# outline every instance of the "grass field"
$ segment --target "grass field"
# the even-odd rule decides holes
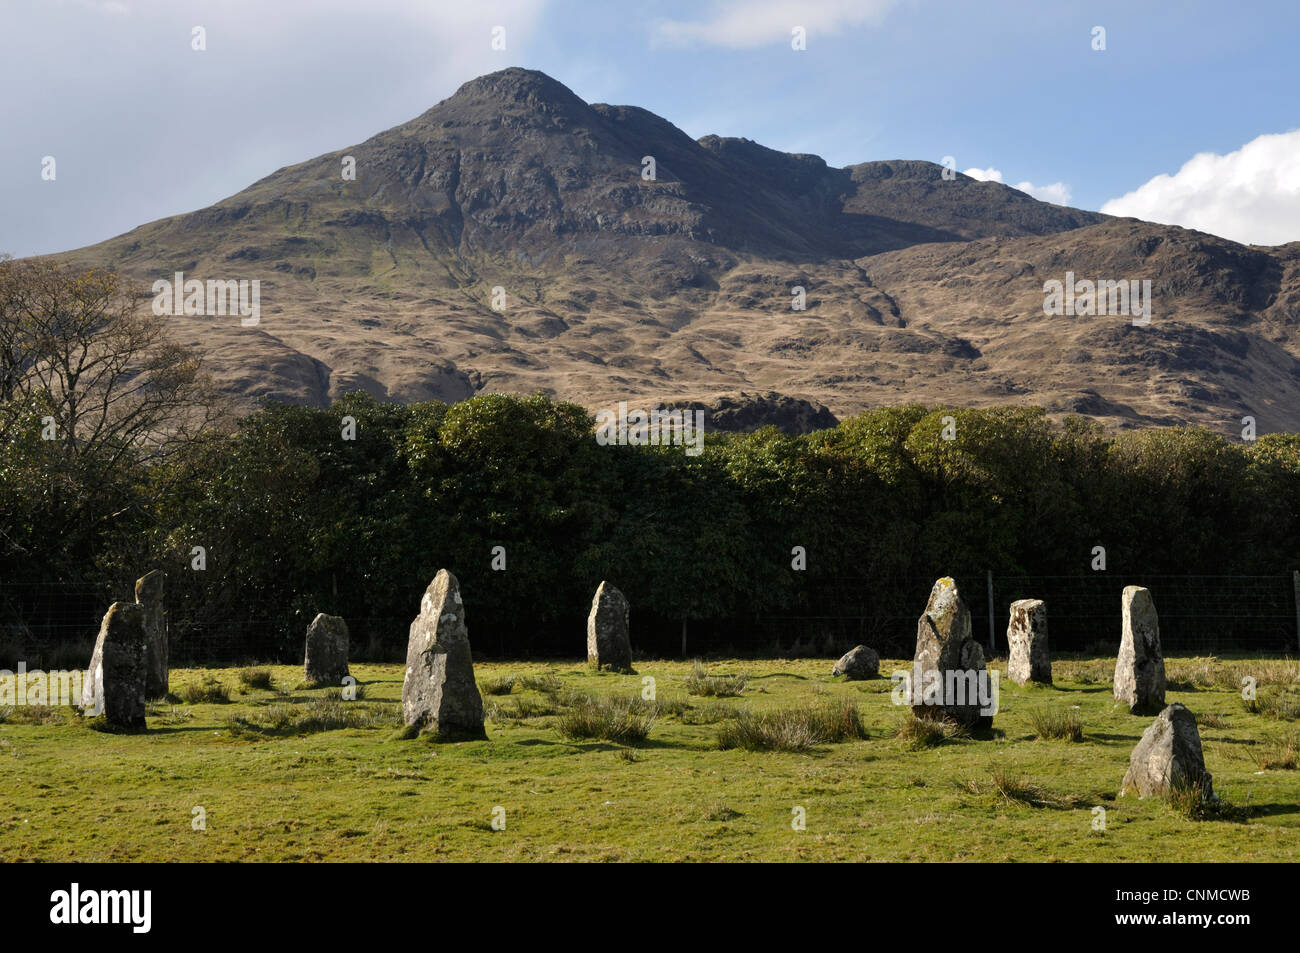
[[[1017,686],[1004,679],[992,738],[917,739],[899,730],[905,710],[890,704],[890,679],[851,683],[830,678],[831,660],[715,660],[694,684],[688,662],[639,661],[636,675],[597,674],[580,663],[481,663],[475,667],[488,712],[488,742],[439,743],[402,737],[400,711],[403,665],[357,664],[362,698],[337,704],[338,689],[301,689],[299,667],[172,671],[173,702],[151,704],[145,734],[114,734],[96,730],[71,709],[0,708],[0,861],[568,860],[952,860],[1229,861],[1300,860],[1300,773],[1295,769],[1300,730],[1300,665],[1290,660],[1167,659],[1170,700],[1196,712],[1214,789],[1230,806],[1207,819],[1192,819],[1162,800],[1116,797],[1133,746],[1151,721],[1112,705],[1112,659],[1057,660],[1054,688]],[[854,704],[867,737],[817,743],[803,751],[720,749],[720,730],[734,739],[763,714],[810,707],[844,720],[844,701]],[[575,695],[640,697],[645,676],[654,677],[657,705],[633,705],[623,713],[650,732],[639,744],[565,738],[560,719],[573,731]],[[1249,711],[1237,686],[1245,674],[1257,678],[1260,702]],[[1071,715],[1082,725],[1080,740],[1036,737],[1037,728],[1069,736]],[[1105,808],[1105,831],[1093,830],[1095,806]],[[806,814],[806,830],[791,828],[797,806]],[[504,808],[505,830],[491,826],[497,807]],[[195,808],[203,808],[206,829],[194,830]],[[906,665],[884,660],[883,674]]]

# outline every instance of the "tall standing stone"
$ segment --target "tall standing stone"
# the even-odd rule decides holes
[[[449,739],[485,739],[483,703],[475,679],[462,599],[456,577],[444,569],[438,572],[423,596],[419,614],[410,626],[406,669],[402,695],[403,718],[406,725]]]
[[[1113,681],[1114,700],[1127,704],[1132,714],[1151,714],[1159,712],[1165,707],[1166,674],[1160,641],[1157,613],[1149,589],[1130,585],[1122,591],[1122,639]]]
[[[348,661],[349,649],[349,631],[344,618],[319,613],[308,627],[306,636],[304,670],[306,682],[318,685],[325,684],[338,685],[349,673]]]
[[[146,651],[146,698],[161,698],[169,693],[169,651],[165,603],[165,574],[160,570],[153,570],[136,581],[135,588],[135,600],[143,608]]]
[[[983,691],[989,708],[995,707],[992,684],[989,679],[982,647],[972,638],[970,615],[953,578],[943,577],[934,584],[925,610],[918,622],[911,686],[913,712],[920,717],[947,718],[971,728],[988,728],[992,722],[992,714],[980,711],[985,705],[980,696]]]
[[[1023,685],[1030,682],[1052,685],[1051,657],[1049,647],[1046,604],[1042,601],[1034,599],[1017,600],[1011,604],[1007,638],[1009,648],[1008,677],[1017,683]]]
[[[629,634],[629,604],[620,590],[602,581],[594,596],[587,624],[587,648],[588,662],[598,668],[619,671],[630,670],[632,661]]]
[[[1130,765],[1121,785],[1121,794],[1136,792],[1142,797],[1168,794],[1172,789],[1199,787],[1206,796],[1212,796],[1212,777],[1205,767],[1202,748],[1194,715],[1181,703],[1175,703],[1163,709],[1146,731],[1130,755]]]
[[[110,724],[135,729],[145,729],[146,675],[147,657],[143,607],[139,604],[119,602],[113,604],[104,616],[94,648],[87,679],[83,687],[82,707],[97,715],[102,714]]]

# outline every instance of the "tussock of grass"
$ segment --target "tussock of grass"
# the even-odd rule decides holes
[[[309,734],[346,728],[370,728],[392,726],[393,716],[381,709],[370,706],[347,703],[335,698],[324,697],[314,699],[305,705],[274,704],[245,715],[238,715],[229,719],[227,725],[231,734],[236,737],[278,737]]]
[[[154,703],[147,707],[147,717],[151,724],[175,725],[182,724],[195,718],[192,710],[180,708],[174,705]]]
[[[988,780],[970,779],[959,785],[961,789],[976,795],[992,795],[1006,802],[1028,805],[1034,807],[1049,807],[1056,808],[1073,806],[1081,801],[1078,797],[1072,795],[1063,797],[1047,791],[1026,779],[1009,773],[1004,769],[999,767],[994,769]]]
[[[707,815],[708,820],[718,822],[725,822],[743,816],[741,813],[731,808],[723,801],[718,801],[710,809]]]
[[[509,675],[497,678],[487,678],[478,680],[478,687],[483,696],[498,696],[511,694],[518,681],[518,677],[514,675]]]
[[[1215,795],[1207,793],[1202,786],[1194,784],[1184,784],[1171,787],[1165,798],[1169,806],[1174,812],[1187,819],[1196,821],[1207,820],[1243,820],[1246,813]]]
[[[6,723],[17,725],[43,725],[62,724],[68,722],[73,709],[65,707],[42,705],[25,705],[21,706],[7,706],[0,710],[0,723]]]
[[[683,724],[694,725],[709,725],[716,724],[724,720],[740,718],[741,709],[721,704],[713,704],[699,707],[687,707],[680,715],[680,719]]]
[[[557,728],[563,736],[571,740],[586,739],[598,739],[630,744],[642,741],[647,737],[658,713],[658,706],[637,696],[623,697],[598,697],[572,693],[564,699],[564,708],[557,721]]]
[[[1215,713],[1204,712],[1193,715],[1198,726],[1207,728],[1220,729],[1227,728],[1227,723],[1224,716]]]
[[[695,660],[691,674],[686,678],[686,690],[689,695],[709,697],[737,697],[743,692],[748,680],[746,675],[732,676],[714,676],[708,675],[704,666],[700,660]]]
[[[1070,709],[1061,709],[1041,708],[1030,711],[1028,717],[1038,740],[1056,739],[1077,742],[1082,741],[1083,733],[1082,726],[1078,713]]]
[[[229,691],[221,681],[213,676],[207,675],[199,683],[190,683],[182,687],[178,693],[181,700],[188,704],[199,704],[208,703],[225,704],[230,702]]]
[[[1300,730],[1293,730],[1282,736],[1272,737],[1250,749],[1249,754],[1261,770],[1269,770],[1276,769],[1293,770],[1300,766]]]
[[[1267,717],[1279,720],[1295,720],[1300,719],[1300,698],[1288,695],[1279,695],[1271,693],[1267,695],[1260,694],[1254,699],[1243,699],[1243,707],[1247,712],[1255,714],[1262,714]]]
[[[738,748],[748,750],[805,751],[820,744],[840,742],[865,738],[866,734],[854,703],[843,701],[794,708],[760,712],[744,709],[733,722],[721,725],[718,734],[718,747],[723,750]]]
[[[511,720],[522,720],[530,718],[555,715],[558,709],[555,703],[551,701],[521,697],[514,700],[512,705],[502,702],[488,701],[485,711],[486,717],[496,721]]]
[[[925,718],[919,717],[909,710],[904,714],[896,731],[896,737],[903,741],[909,749],[916,750],[934,747],[962,738],[968,737],[969,733],[965,727],[949,719]]]
[[[549,694],[557,693],[561,687],[559,680],[553,675],[521,675],[512,674],[496,678],[486,678],[479,681],[478,686],[484,696],[496,696],[509,695],[517,688],[521,691],[533,691]]]
[[[238,671],[237,676],[241,685],[249,689],[273,690],[272,675],[270,668],[260,667],[245,667]]]

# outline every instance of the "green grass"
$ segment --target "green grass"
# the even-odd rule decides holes
[[[844,700],[839,702],[813,703],[797,708],[757,711],[746,709],[734,720],[723,723],[718,732],[718,747],[722,750],[741,748],[752,751],[778,751],[789,752],[806,751],[820,745],[856,740],[866,737],[855,702]]]
[[[205,678],[238,687],[237,670],[173,670],[173,702],[149,704],[144,734],[97,733],[69,709],[14,708],[0,724],[0,861],[585,860],[670,861],[1042,860],[1115,862],[1300,860],[1300,802],[1293,722],[1241,705],[1239,676],[1251,674],[1268,709],[1283,712],[1300,697],[1294,662],[1254,659],[1169,659],[1181,689],[1167,695],[1200,715],[1205,758],[1222,804],[1189,804],[1117,795],[1132,748],[1152,719],[1130,715],[1111,701],[1108,658],[1056,662],[1053,686],[1020,687],[1005,679],[991,738],[941,734],[939,744],[917,746],[899,727],[904,715],[877,686],[831,681],[828,659],[717,660],[710,669],[748,679],[743,698],[687,695],[690,662],[637,661],[637,676],[593,672],[581,659],[555,663],[508,662],[476,665],[479,680],[518,678],[509,695],[484,698],[517,716],[488,719],[488,740],[446,743],[400,740],[403,664],[351,666],[366,690],[364,703],[340,701],[338,687],[300,688],[301,666],[269,666],[275,689],[198,702]],[[718,731],[746,716],[851,703],[866,736],[821,744],[802,751],[718,749]],[[567,739],[558,728],[569,696],[641,700],[645,675],[655,678],[654,722],[635,747],[597,737]],[[1072,710],[1087,729],[1079,742],[1037,738],[1034,713]],[[494,833],[488,823],[496,804],[508,811],[508,831]],[[1091,830],[1093,806],[1107,809],[1105,833]],[[191,830],[193,807],[206,808],[207,831]],[[807,811],[807,830],[791,830],[791,810]],[[883,672],[906,666],[887,659]]]
[[[1076,711],[1069,709],[1036,708],[1030,711],[1028,716],[1036,737],[1041,740],[1065,740],[1078,743],[1083,737],[1082,724]]]
[[[686,690],[689,695],[708,697],[739,697],[748,683],[746,675],[730,676],[719,676],[709,675],[701,661],[697,660],[693,664],[692,672],[686,681]]]
[[[659,713],[657,705],[636,695],[621,697],[579,694],[565,696],[556,726],[560,734],[568,739],[598,739],[634,745],[645,740]]]

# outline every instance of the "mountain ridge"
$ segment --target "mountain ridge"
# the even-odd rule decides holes
[[[1039,402],[1056,413],[1089,412],[1111,427],[1175,421],[1217,427],[1261,407],[1260,427],[1300,428],[1296,364],[1300,349],[1300,243],[1261,250],[1188,231],[1042,203],[1001,183],[981,182],[921,160],[883,160],[833,168],[817,156],[783,153],[743,138],[689,135],[641,107],[585,103],[563,84],[537,71],[512,68],[476,78],[420,115],[355,145],[286,166],[207,208],[158,220],[63,257],[117,268],[146,283],[181,270],[198,277],[262,279],[262,325],[248,330],[216,317],[176,318],[177,334],[202,352],[219,383],[242,403],[265,397],[319,405],[354,388],[391,400],[460,399],[482,390],[543,391],[595,407],[626,400],[662,403],[771,391],[825,405],[838,417],[886,402]],[[1155,279],[1157,315],[1146,337],[1135,337],[1114,320],[1085,327],[1043,315],[1042,281],[1063,276],[1074,261],[1092,277]],[[794,287],[806,288],[807,311],[790,311]],[[356,159],[355,181],[340,175],[345,156]],[[642,178],[644,157],[654,157],[655,179]],[[505,289],[505,310],[493,309],[493,289]]]

